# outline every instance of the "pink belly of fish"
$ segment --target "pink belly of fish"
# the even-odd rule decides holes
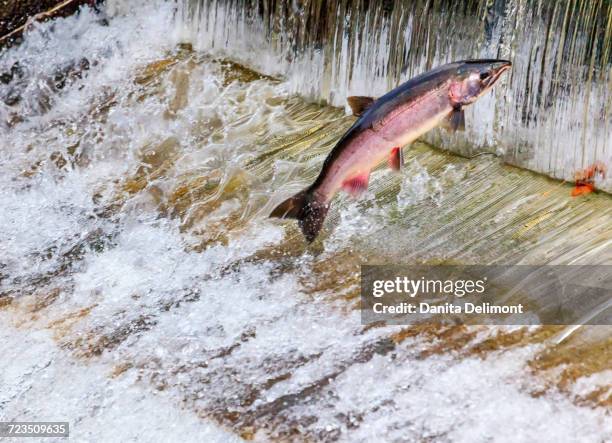
[[[436,99],[417,104],[405,109],[399,109],[391,113],[377,125],[360,133],[342,152],[331,167],[327,178],[322,184],[318,191],[325,196],[327,202],[353,178],[363,176],[367,177],[372,169],[389,157],[393,148],[400,147],[412,142],[425,133],[438,125],[453,110],[445,96]]]

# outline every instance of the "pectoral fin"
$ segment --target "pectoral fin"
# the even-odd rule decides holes
[[[451,112],[444,122],[443,127],[452,132],[465,130],[465,117],[463,109],[456,109]]]
[[[351,108],[353,115],[359,116],[369,108],[375,100],[375,99],[371,97],[361,96],[352,96],[347,98],[347,102]]]
[[[403,166],[404,161],[403,160],[403,150],[399,147],[394,147],[391,151],[390,155],[388,159],[388,164],[391,169],[395,171],[400,171]]]
[[[352,177],[346,180],[342,184],[342,189],[354,197],[358,197],[367,190],[369,181],[369,170],[368,172]]]

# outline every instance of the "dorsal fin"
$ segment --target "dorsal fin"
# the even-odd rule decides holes
[[[347,102],[351,108],[353,115],[359,116],[365,112],[371,105],[375,100],[374,98],[365,96],[352,96],[347,98]]]

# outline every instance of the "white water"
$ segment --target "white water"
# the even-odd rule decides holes
[[[612,425],[603,410],[577,406],[566,396],[553,392],[536,398],[529,393],[537,382],[524,366],[538,347],[495,353],[484,359],[444,355],[420,359],[417,352],[427,346],[418,338],[406,340],[389,354],[383,351],[390,329],[363,329],[356,314],[332,291],[309,291],[303,281],[310,281],[317,257],[304,252],[285,270],[281,261],[265,259],[227,268],[269,245],[281,244],[286,227],[259,216],[249,220],[242,229],[229,230],[227,239],[198,252],[192,248],[240,205],[239,194],[183,230],[178,219],[162,216],[152,188],[129,196],[116,212],[108,208],[122,193],[122,184],[142,166],[142,152],[172,137],[179,141],[170,170],[151,182],[165,195],[187,175],[206,176],[218,170],[225,173],[267,147],[256,145],[258,131],[280,136],[301,127],[299,122],[287,121],[285,105],[291,83],[260,80],[247,84],[222,85],[220,63],[204,61],[191,68],[188,101],[169,117],[177,86],[167,74],[160,85],[140,86],[133,81],[151,61],[166,58],[177,42],[170,4],[160,3],[143,15],[137,2],[112,1],[110,26],[101,26],[90,12],[39,26],[23,44],[0,59],[3,71],[19,59],[28,71],[22,103],[12,107],[0,105],[2,116],[0,166],[0,290],[16,297],[15,305],[0,311],[0,340],[4,349],[0,367],[0,420],[69,420],[76,441],[230,441],[235,438],[214,422],[227,413],[262,413],[256,438],[267,440],[266,422],[272,436],[292,425],[312,434],[351,441],[410,439],[488,441],[494,434],[498,441],[600,441],[612,438]],[[81,56],[97,60],[85,77],[54,93],[44,113],[40,106],[45,74]],[[401,202],[408,206],[425,198],[442,199],[439,189],[456,185],[454,171],[448,170],[448,183],[431,180],[414,164],[424,187],[405,182]],[[325,259],[349,244],[364,226],[350,226],[358,208],[353,204],[345,208],[346,219],[326,242]],[[326,380],[330,383],[277,412],[265,414],[268,403]],[[68,147],[78,143],[79,162],[59,169],[50,156],[56,151],[69,158]],[[270,198],[270,184],[252,179],[249,199]],[[106,118],[96,118],[91,109],[110,99],[115,103]],[[36,309],[36,303],[58,288],[58,298],[44,310]],[[19,114],[25,121],[6,125],[12,114]],[[249,404],[252,391],[259,392]]]
[[[117,379],[110,379],[107,365],[95,363],[84,364],[73,360],[59,349],[51,338],[44,331],[20,330],[7,326],[8,320],[4,317],[0,326],[0,336],[3,346],[3,357],[0,363],[0,421],[70,421],[70,440],[82,442],[175,441],[183,435],[182,441],[230,442],[241,440],[228,432],[200,418],[190,411],[178,408],[174,400],[162,394],[154,394],[136,382],[134,374]],[[50,437],[47,441],[57,441]]]

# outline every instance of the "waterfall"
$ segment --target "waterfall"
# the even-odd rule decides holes
[[[200,50],[237,59],[269,74],[279,74],[289,79],[292,91],[314,101],[345,107],[345,97],[352,95],[380,95],[404,81],[433,67],[455,60],[470,58],[504,58],[513,61],[512,73],[494,88],[494,92],[466,111],[466,132],[452,135],[438,129],[426,136],[427,141],[467,156],[482,152],[494,152],[506,162],[564,180],[572,180],[576,171],[587,167],[596,161],[612,165],[612,3],[608,0],[467,0],[460,2],[445,0],[416,0],[407,2],[352,0],[225,0],[179,0],[177,27],[183,39],[191,42]],[[609,175],[598,183],[600,188],[612,191],[612,179]]]

